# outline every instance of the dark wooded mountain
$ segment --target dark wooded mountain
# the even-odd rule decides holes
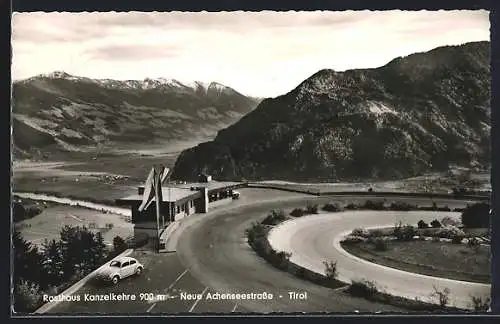
[[[450,165],[487,167],[489,163],[490,111],[490,42],[474,42],[456,46],[443,46],[430,51],[397,58],[381,68],[349,70],[341,72],[325,69],[316,73],[285,95],[263,100],[256,109],[234,124],[220,131],[214,140],[183,151],[176,162],[173,178],[191,179],[201,172],[212,173],[215,178],[236,179],[340,180],[398,178],[416,175],[429,171],[447,170]]]
[[[200,138],[205,140],[213,138],[219,130],[233,123],[257,106],[258,100],[245,96],[230,88],[215,82],[208,84],[197,82],[185,84],[175,80],[163,79],[146,79],[142,81],[134,81],[101,80],[72,76],[63,72],[56,72],[46,75],[41,75],[25,80],[13,83],[13,132],[14,152],[15,156],[24,156],[56,150],[76,151],[94,147],[103,143],[110,145],[124,143],[128,144],[133,143],[164,142]]]

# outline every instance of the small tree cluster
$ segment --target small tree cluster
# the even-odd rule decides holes
[[[113,243],[114,253],[117,255],[123,252],[128,249],[128,245],[125,241],[124,239],[119,236],[115,236],[113,240]]]
[[[286,217],[284,211],[280,209],[274,209],[276,210],[272,210],[262,222],[262,224],[267,225],[276,225],[286,220]]]
[[[327,280],[335,280],[337,277],[338,273],[337,266],[337,262],[329,261],[324,261],[323,263],[325,266],[325,273]]]
[[[430,224],[432,228],[440,228],[442,226],[440,221],[436,219],[434,219]]]
[[[341,208],[339,204],[337,203],[327,203],[322,207],[322,211],[323,210],[327,212],[337,212],[341,211]]]
[[[454,219],[450,217],[445,217],[441,219],[441,222],[442,226],[459,226],[460,224],[460,222],[459,221]]]
[[[84,227],[76,227],[66,226],[61,230],[59,241],[53,240],[44,242],[41,250],[24,240],[19,232],[15,231],[13,235],[14,265],[14,308],[17,312],[32,311],[39,306],[39,293],[55,290],[61,285],[79,279],[101,265],[107,257],[107,252],[101,233],[94,234]],[[32,294],[31,298],[25,294]]]
[[[382,201],[376,201],[376,202],[369,200],[367,200],[363,206],[364,209],[375,210],[385,210],[384,202]]]
[[[23,220],[32,218],[38,215],[43,211],[42,207],[35,203],[28,205],[23,204],[21,201],[14,201],[12,207],[12,212],[13,220],[14,222],[18,222]]]
[[[399,223],[394,226],[393,233],[397,240],[402,241],[411,241],[413,238],[417,233],[414,227],[410,225],[404,225],[404,227],[400,221]]]
[[[490,308],[491,301],[490,298],[486,298],[484,299],[480,297],[472,296],[471,297],[471,305],[473,308],[475,312],[487,312]]]
[[[390,206],[390,210],[399,211],[408,211],[416,209],[418,207],[409,204],[405,202],[392,202]]]
[[[429,227],[429,223],[428,225],[425,221],[421,220],[417,223],[417,227],[420,229],[425,229]]]
[[[448,305],[449,301],[450,290],[447,288],[440,290],[435,286],[433,286],[434,291],[431,293],[431,297],[437,298],[439,305],[444,308],[445,307]]]
[[[348,287],[347,292],[356,297],[362,297],[368,299],[373,299],[373,297],[377,294],[378,290],[374,282],[365,279],[363,280],[356,280],[352,281],[351,285]]]
[[[309,214],[318,214],[318,206],[317,204],[313,204],[309,202],[308,202],[306,206],[306,213]]]
[[[370,236],[370,232],[366,229],[362,228],[356,228],[354,229],[353,229],[350,235],[360,237],[366,237]]]
[[[454,243],[459,243],[465,238],[465,234],[462,230],[455,226],[446,226],[442,228],[435,234],[438,236],[442,238],[452,239],[453,244]]]
[[[485,203],[478,203],[466,207],[463,211],[461,217],[461,221],[463,226],[467,228],[489,228],[490,220],[490,210],[491,208],[489,204]]]

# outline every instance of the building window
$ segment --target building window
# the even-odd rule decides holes
[[[179,212],[180,214],[180,206],[177,206],[177,210],[176,208],[178,214]]]

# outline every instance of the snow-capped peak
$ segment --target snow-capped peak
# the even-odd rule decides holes
[[[53,79],[60,78],[67,78],[72,76],[63,71],[54,71],[54,72],[46,74],[42,74],[41,76],[49,78],[55,78]]]
[[[174,79],[161,77],[157,78],[146,78],[142,80],[126,80],[104,79],[95,79],[84,77],[79,77],[73,76],[63,71],[55,71],[53,72],[39,75],[22,81],[28,81],[41,78],[58,79],[63,79],[77,81],[96,83],[106,87],[117,89],[121,88],[126,89],[140,89],[144,90],[162,88],[169,88],[190,89],[196,91],[201,90],[205,92],[211,91],[226,92],[231,89],[219,83],[215,82],[191,81],[181,81]]]

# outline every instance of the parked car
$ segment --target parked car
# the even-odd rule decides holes
[[[232,194],[232,199],[239,199],[240,197],[240,193],[237,191],[233,191]]]
[[[130,276],[135,275],[140,275],[144,268],[144,266],[134,258],[128,257],[119,257],[114,259],[97,273],[97,278],[101,280],[106,282],[110,282],[113,284],[117,284],[121,280]]]

